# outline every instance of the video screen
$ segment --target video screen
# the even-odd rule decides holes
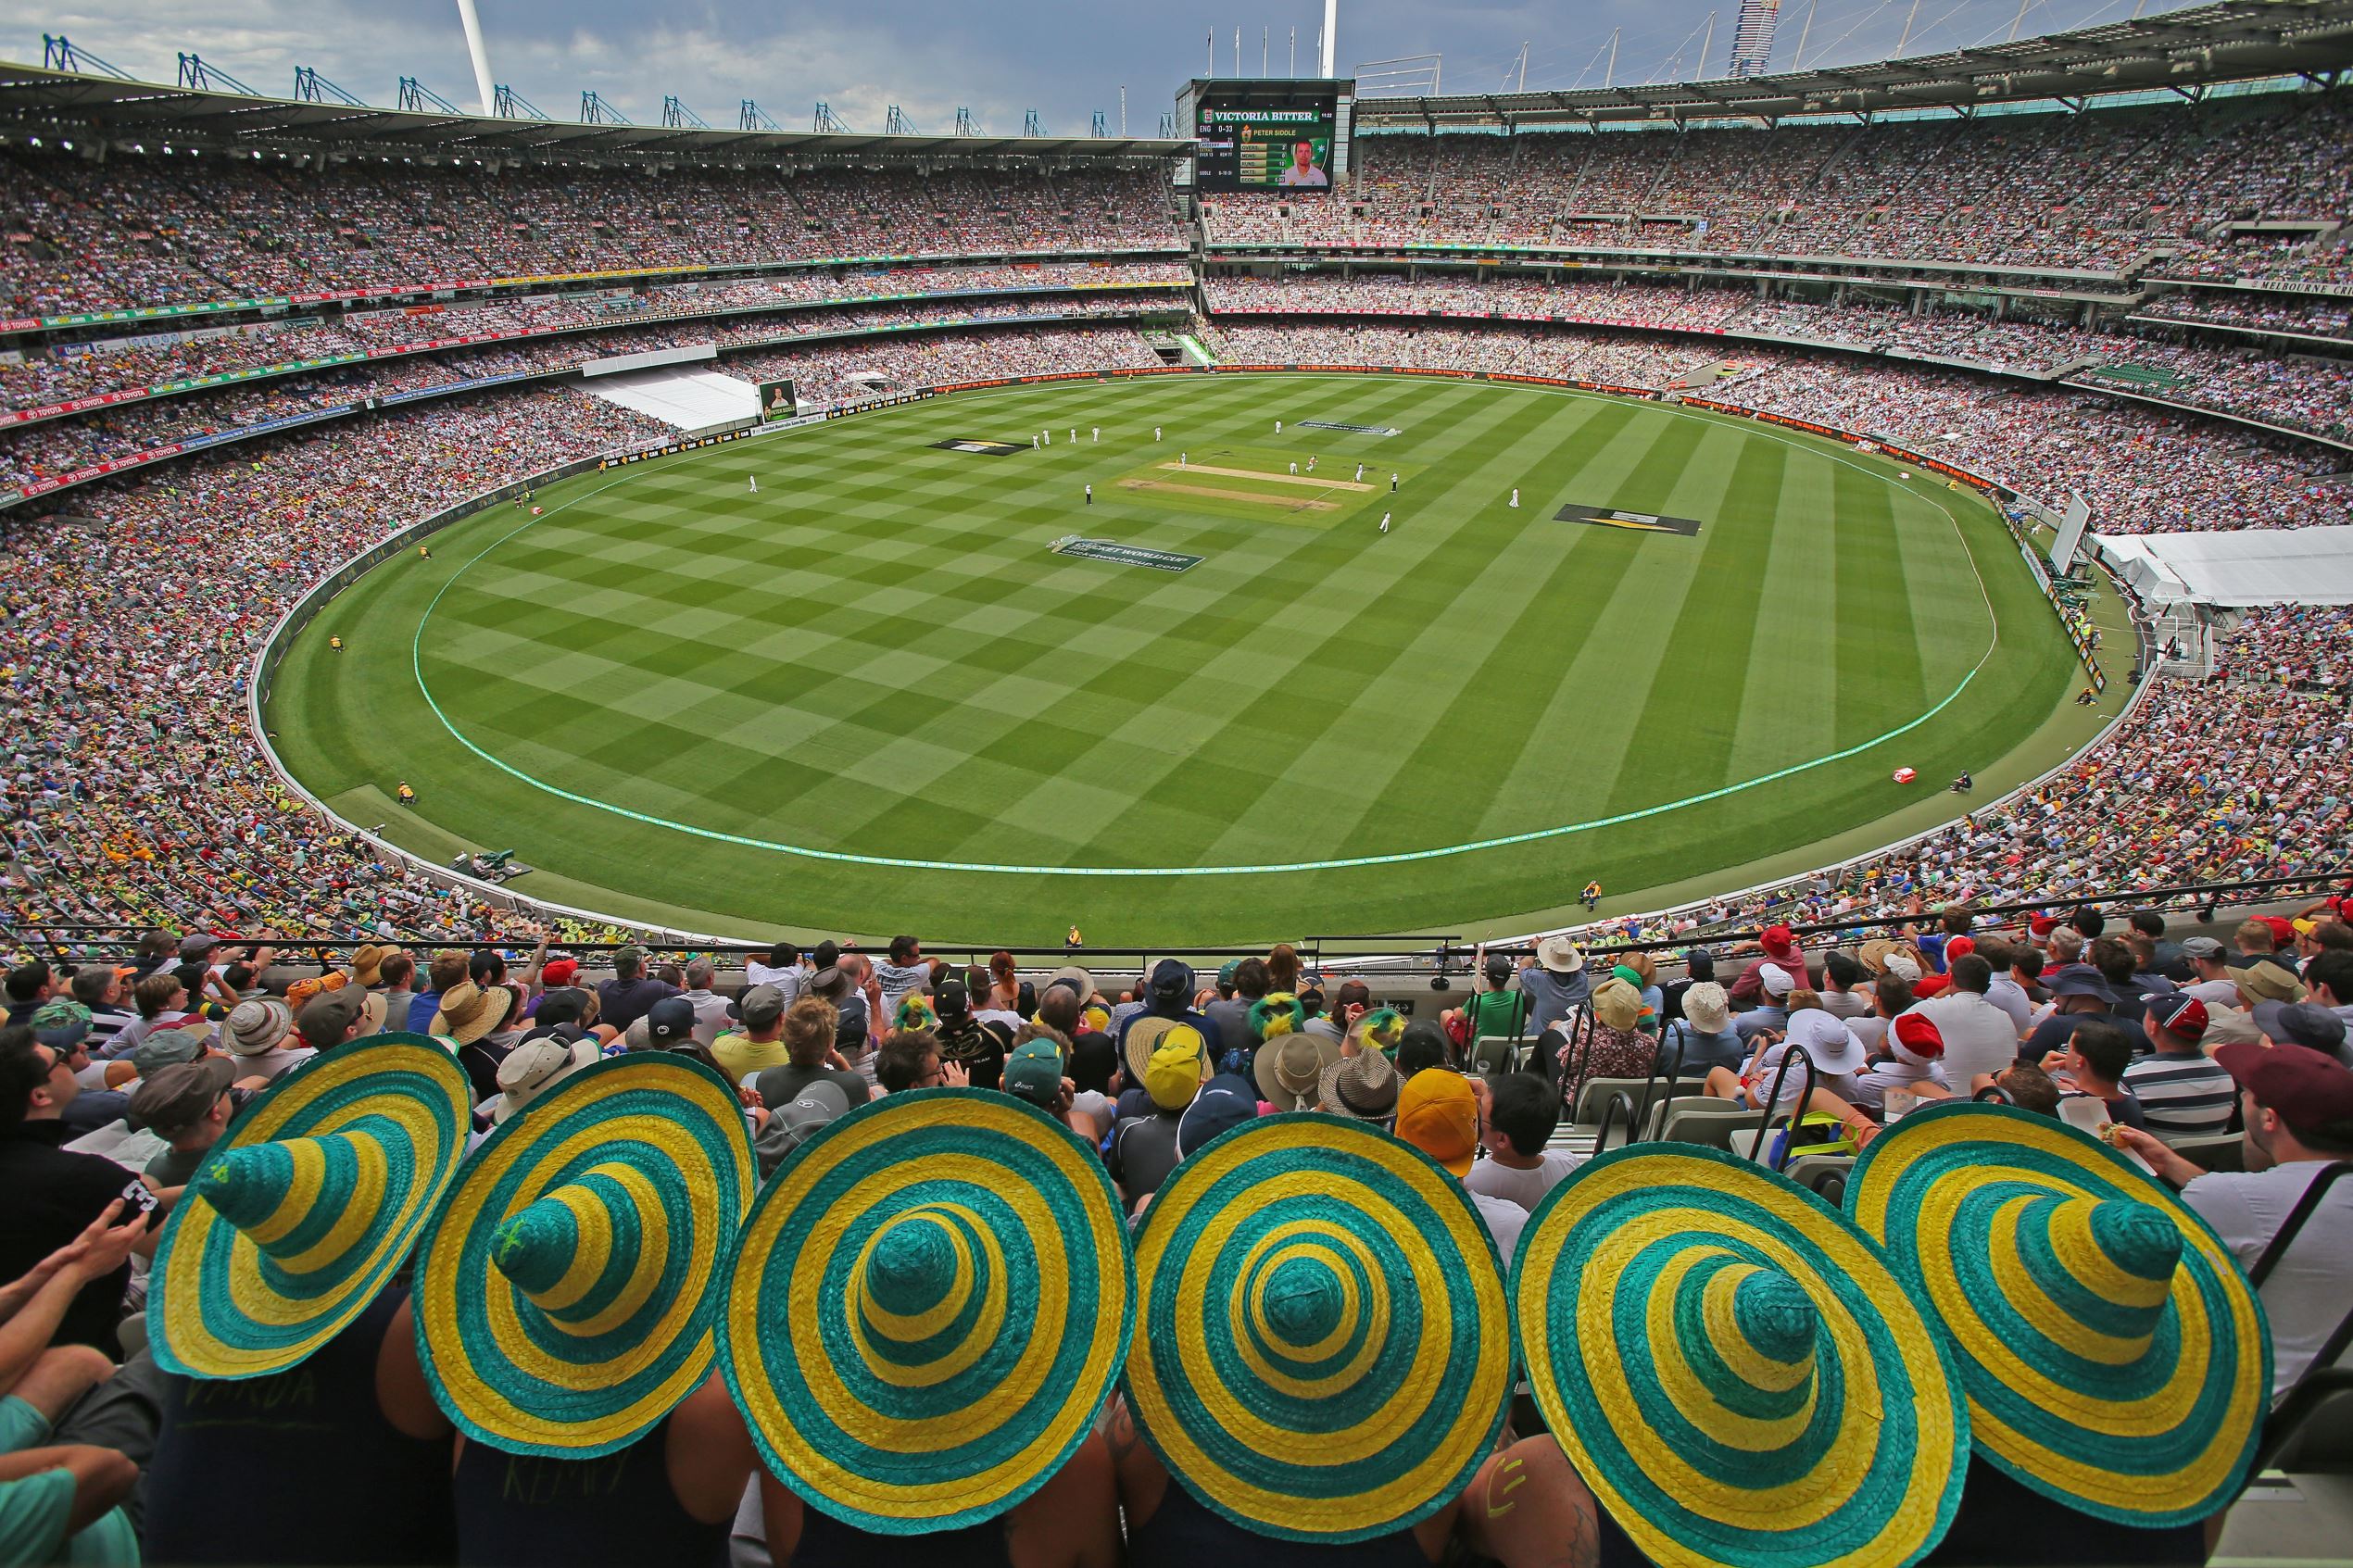
[[[1244,107],[1206,100],[1196,105],[1196,186],[1202,191],[1275,190],[1327,194],[1333,186],[1330,169],[1337,117],[1337,96],[1328,96],[1290,106],[1252,105]]]

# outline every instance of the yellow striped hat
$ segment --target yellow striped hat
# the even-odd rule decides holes
[[[1523,1234],[1510,1276],[1521,1354],[1537,1404],[1571,1462],[1642,1553],[1663,1568],[1901,1568],[1926,1554],[1945,1534],[1960,1501],[1969,1419],[1942,1339],[1881,1252],[1854,1223],[1788,1179],[1717,1149],[1653,1144],[1617,1150],[1587,1161],[1545,1197]]]
[[[1492,1448],[1509,1401],[1511,1354],[1508,1310],[1495,1245],[1463,1186],[1423,1153],[1373,1125],[1310,1112],[1258,1118],[1216,1137],[1180,1163],[1153,1197],[1136,1241],[1144,1318],[1129,1360],[1126,1391],[1141,1432],[1172,1474],[1204,1506],[1258,1535],[1341,1544],[1407,1529],[1457,1495]]]
[[[474,1153],[421,1244],[413,1315],[420,1357],[437,1403],[467,1436],[511,1453],[587,1458],[615,1451],[642,1436],[705,1380],[712,1367],[719,1288],[758,1183],[752,1148],[736,1093],[712,1071],[681,1055],[652,1051],[610,1059],[584,1067],[497,1128]]]
[[[2203,1520],[2234,1499],[2248,1468],[2271,1392],[2271,1348],[2261,1305],[2225,1245],[2160,1184],[2098,1140],[2044,1115],[1965,1101],[1914,1111],[1867,1148],[1846,1190],[1847,1210],[1931,1306],[1953,1344],[1978,1452],[2025,1486],[2097,1518],[2152,1529]]]
[[[205,1160],[167,1222],[154,1261],[148,1322],[155,1358],[169,1372],[216,1379],[249,1378],[279,1372],[301,1362],[362,1312],[402,1261],[454,1178],[469,1128],[467,1076],[446,1047],[422,1035],[392,1035],[362,1038],[311,1058],[254,1098]]]
[[[1120,1208],[1096,1151],[1037,1107],[992,1090],[937,1089],[889,1095],[829,1123],[786,1159],[761,1195],[729,1279],[720,1343],[727,1382],[771,1473],[811,1505],[862,1530],[887,1535],[924,1534],[975,1524],[1009,1511],[1051,1477],[1089,1433],[1126,1356],[1134,1321],[1135,1276]]]

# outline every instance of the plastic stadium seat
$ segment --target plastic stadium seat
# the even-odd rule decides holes
[[[1472,1059],[1478,1072],[1485,1074],[1528,1071],[1532,1062],[1537,1043],[1534,1036],[1483,1035],[1473,1042]]]
[[[2208,1172],[2237,1172],[2244,1169],[2244,1147],[2240,1134],[2233,1132],[2168,1138],[2163,1140],[2175,1152]]]
[[[1702,1096],[1678,1099],[1668,1106],[1660,1136],[1664,1141],[1692,1143],[1730,1150],[1732,1132],[1754,1122],[1756,1112],[1730,1099]]]

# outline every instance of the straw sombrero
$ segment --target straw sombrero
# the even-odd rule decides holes
[[[1357,1541],[1407,1528],[1456,1497],[1491,1450],[1506,1411],[1512,1359],[1506,1296],[1493,1242],[1463,1186],[1421,1152],[1375,1128],[1311,1112],[1260,1117],[1214,1139],[1179,1163],[1148,1207],[1136,1244],[1143,1316],[1127,1368],[1126,1394],[1141,1432],[1170,1472],[1203,1506],[1258,1535],[1329,1544]]]
[[[1135,1276],[1118,1200],[1094,1150],[1038,1108],[991,1090],[939,1089],[885,1097],[829,1123],[786,1159],[760,1197],[728,1282],[721,1336],[722,1367],[770,1472],[812,1506],[855,1527],[885,1536],[963,1528],[1001,1515],[1049,1481],[1088,1434],[1122,1367],[1135,1322]]]
[[[1705,1147],[1648,1145],[1614,1151],[1584,1163],[1538,1205],[1517,1248],[1510,1279],[1522,1357],[1538,1406],[1577,1471],[1646,1559],[1663,1565],[1902,1565],[1917,1561],[1943,1537],[1958,1505],[1968,1456],[1969,1418],[1949,1356],[1916,1298],[1858,1227],[1793,1183],[1755,1164]]]
[[[465,1073],[445,1047],[423,1036],[403,1034],[356,1040],[299,1064],[253,1098],[205,1160],[169,1218],[154,1260],[148,1323],[156,1359],[169,1372],[216,1379],[248,1378],[283,1371],[302,1361],[361,1313],[404,1259],[453,1179],[465,1147],[470,1091]]]
[[[2097,1140],[2049,1118],[2003,1107],[1956,1102],[1914,1111],[1867,1148],[1846,1191],[1848,1211],[1931,1307],[1951,1339],[1979,1452],[2022,1484],[2095,1517],[2151,1529],[2202,1520],[2231,1501],[2245,1478],[2270,1399],[2272,1357],[2262,1308],[2225,1245],[2162,1185]]]
[[[719,1288],[757,1184],[753,1152],[736,1094],[714,1072],[681,1055],[658,1051],[614,1058],[581,1069],[498,1126],[474,1153],[419,1248],[415,1321],[419,1353],[436,1402],[465,1435],[510,1453],[589,1458],[612,1452],[641,1437],[710,1374]]]

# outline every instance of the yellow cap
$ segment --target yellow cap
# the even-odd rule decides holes
[[[1155,1105],[1164,1110],[1179,1110],[1190,1103],[1210,1073],[1205,1042],[1200,1031],[1191,1025],[1180,1024],[1169,1030],[1155,1046],[1146,1068],[1143,1085]]]

